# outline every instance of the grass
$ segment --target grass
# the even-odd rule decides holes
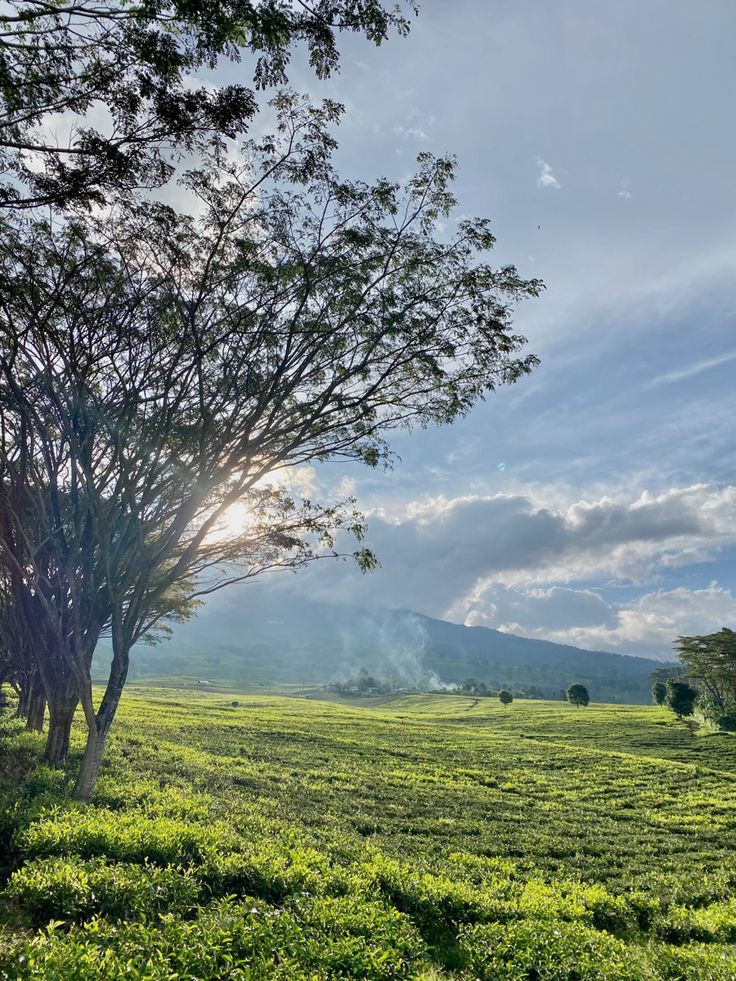
[[[736,743],[733,736],[695,733],[658,707],[596,705],[579,710],[561,703],[517,700],[506,710],[496,700],[454,696],[414,696],[345,704],[301,699],[153,689],[133,689],[125,696],[94,805],[85,809],[69,801],[69,775],[30,767],[41,742],[7,724],[2,744],[0,862],[4,869],[0,915],[0,978],[267,978],[584,979],[736,979]]]

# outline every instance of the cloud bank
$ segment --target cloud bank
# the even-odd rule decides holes
[[[428,615],[581,646],[665,656],[679,633],[706,631],[736,620],[736,600],[727,589],[714,584],[702,589],[667,588],[662,584],[673,570],[709,560],[736,546],[736,487],[698,484],[653,495],[645,492],[630,500],[609,498],[552,503],[530,493],[428,499],[409,503],[391,514],[375,513],[369,517],[369,543],[381,559],[382,569],[364,578],[346,564],[325,562],[276,586],[328,601],[410,608]],[[635,596],[624,603],[610,596],[623,586]]]

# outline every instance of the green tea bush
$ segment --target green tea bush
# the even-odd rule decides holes
[[[672,905],[658,925],[658,933],[670,942],[679,943],[692,940],[703,941],[716,941],[728,943],[736,941],[736,897],[724,902],[711,904],[705,907],[697,908]]]
[[[102,918],[63,933],[56,928],[29,941],[18,942],[0,961],[0,975],[15,980],[73,978],[88,981],[122,979],[196,979],[202,981],[277,979],[284,981],[312,981],[317,978],[352,977],[375,981],[410,977],[426,955],[425,945],[411,924],[395,910],[351,897],[305,900],[289,909],[274,909],[253,899],[243,903],[224,898],[190,922],[168,914],[158,921],[117,924]]]
[[[5,898],[16,905],[34,926],[46,925],[50,920],[80,921],[101,913],[116,919],[148,918],[167,911],[185,910],[197,904],[199,889],[190,871],[171,867],[161,868],[151,865],[109,864],[102,859],[87,860],[51,858],[29,862],[11,876],[5,891]]]
[[[479,892],[469,884],[419,870],[414,866],[376,855],[369,864],[364,865],[362,869],[366,884],[374,888],[400,911],[408,913],[421,928],[431,930],[444,929],[458,921],[475,921],[487,918],[490,912],[485,909]],[[494,909],[495,916],[502,916],[508,905],[501,900]]]
[[[148,693],[127,695],[93,807],[71,802],[67,774],[43,767],[27,772],[40,756],[40,744],[15,731],[0,746],[0,809],[0,979],[75,981],[122,979],[148,981],[266,980],[323,981],[340,978],[493,979],[593,981],[736,981],[736,859],[734,855],[736,739],[690,732],[659,707],[597,705],[575,714],[563,705],[517,700],[511,713],[492,699],[413,696],[372,707],[254,697],[246,712],[223,704],[222,695]]]
[[[552,921],[522,921],[510,924],[475,925],[463,928],[460,933],[459,944],[464,966],[471,977],[486,981],[527,981],[630,981],[653,981],[658,977],[644,953],[603,932],[575,923]]]
[[[151,817],[138,813],[122,813],[96,807],[58,810],[18,832],[15,844],[20,854],[27,858],[73,855],[85,858],[103,856],[118,861],[140,862],[146,860],[157,864],[184,863],[204,860],[221,850],[236,847],[238,838],[231,826],[222,821],[206,824],[192,823],[163,816]]]
[[[673,947],[659,946],[652,949],[651,957],[657,972],[656,976],[664,981],[733,981],[736,976],[736,953],[732,947],[718,944],[708,945],[694,943],[684,947]]]
[[[279,903],[288,897],[303,893],[315,895],[332,894],[345,894],[349,887],[348,876],[332,867],[327,857],[308,847],[291,847],[277,840],[264,840],[257,844],[244,844],[240,852],[214,855],[198,869],[198,875],[213,895],[250,895],[274,903]]]
[[[5,711],[0,711],[0,740],[11,740],[9,739],[19,740],[24,737],[27,731],[25,721],[20,718],[16,718]],[[19,745],[16,743],[14,749]]]
[[[160,781],[135,779],[122,777],[118,774],[105,774],[98,782],[95,792],[95,805],[111,810],[139,809],[149,816],[164,816],[185,821],[206,821],[212,814],[213,798],[208,794],[200,792],[195,794],[189,787],[161,786]]]
[[[601,885],[586,885],[578,883],[563,883],[547,884],[533,880],[522,885],[518,903],[519,918],[542,920],[558,920],[587,922],[597,929],[619,934],[627,935],[637,930],[636,915],[623,897],[612,895]]]

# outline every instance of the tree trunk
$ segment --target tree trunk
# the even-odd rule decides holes
[[[43,731],[46,707],[46,693],[40,678],[36,672],[33,677],[31,690],[28,702],[27,715],[26,714],[27,722],[26,728],[31,731],[39,732]]]
[[[67,684],[49,693],[49,727],[43,760],[58,767],[65,762],[68,754],[71,728],[74,716],[79,700],[76,688],[73,684]]]
[[[18,702],[15,714],[16,718],[24,719],[28,719],[32,680],[30,674],[24,674],[22,678],[18,692]]]
[[[96,727],[88,732],[88,737],[74,789],[73,799],[87,803],[91,801],[99,774],[109,728],[105,732],[98,731]]]
[[[99,710],[95,715],[91,699],[91,685],[83,690],[82,697],[88,729],[88,737],[73,794],[73,799],[85,802],[91,801],[99,774],[107,738],[117,710],[127,676],[129,661],[129,643],[120,643],[113,628],[113,647],[114,653],[107,685]]]

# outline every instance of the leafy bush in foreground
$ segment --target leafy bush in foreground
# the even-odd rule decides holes
[[[199,897],[198,887],[190,871],[170,867],[160,868],[150,865],[108,864],[102,859],[91,860],[50,858],[29,862],[11,876],[5,892],[7,899],[16,904],[34,926],[43,926],[51,920],[83,921],[97,914],[104,914],[116,919],[146,918],[175,910],[184,910],[195,905]]]
[[[38,977],[99,979],[146,978],[232,979],[236,981],[271,978],[297,981],[332,976],[372,979],[411,977],[415,966],[425,958],[425,946],[411,923],[396,910],[352,898],[304,899],[284,909],[274,909],[258,901],[220,900],[190,922],[167,914],[156,923],[138,922],[118,925],[100,918],[65,934],[55,930],[32,941],[18,944],[13,951],[14,962],[0,963],[14,980]]]
[[[28,858],[67,855],[84,857],[104,856],[117,861],[148,861],[159,864],[180,863],[204,860],[213,855],[228,842],[234,844],[236,839],[233,829],[224,822],[193,823],[164,816],[112,812],[101,808],[73,808],[58,809],[44,820],[30,825],[19,833],[15,843],[19,853]]]

